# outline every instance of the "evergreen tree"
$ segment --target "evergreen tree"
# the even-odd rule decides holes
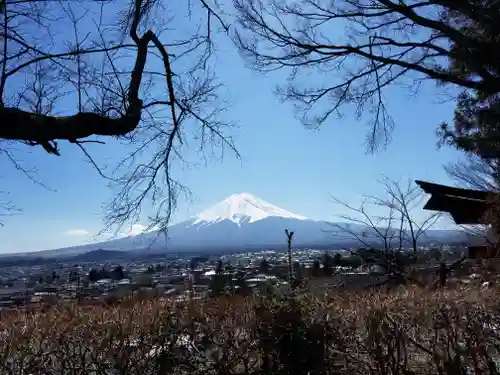
[[[500,60],[498,51],[500,46],[498,17],[499,1],[488,2],[488,9],[479,8],[471,12],[470,10],[481,5],[480,1],[473,1],[469,3],[470,9],[467,18],[460,11],[450,11],[444,12],[445,20],[456,25],[457,29],[465,36],[476,41],[469,45],[452,44],[455,54],[450,63],[449,71],[462,77],[472,79],[486,73],[492,79],[497,81],[496,91],[492,91],[479,86],[473,89],[464,90],[458,97],[452,124],[443,123],[440,128],[441,143],[455,148],[465,153],[469,159],[465,162],[458,162],[447,167],[448,174],[462,184],[475,189],[500,192]],[[493,195],[490,207],[485,214],[488,221],[494,224],[496,229],[500,229],[500,199]],[[478,61],[463,61],[462,56],[479,56]]]
[[[341,254],[337,252],[334,256],[332,260],[332,264],[335,266],[342,266],[342,256]]]
[[[221,274],[223,271],[223,265],[222,260],[219,259],[216,266],[215,270],[216,274]]]
[[[226,277],[224,273],[224,268],[222,260],[219,259],[215,270],[215,275],[213,276],[209,285],[209,287],[213,296],[217,296],[223,293],[224,289],[226,286]]]
[[[88,278],[89,276],[89,281],[93,283],[97,282],[99,279],[99,275],[97,270],[93,268],[89,271],[89,273]]]
[[[68,275],[68,280],[70,283],[78,281],[80,277],[79,272],[76,270],[71,270],[69,276]]]
[[[259,266],[259,272],[262,273],[267,274],[269,271],[269,262],[265,259],[267,258],[263,258],[260,263]]]
[[[121,280],[125,278],[125,275],[124,275],[122,266],[118,266],[114,268],[110,275],[113,280]]]
[[[312,275],[313,277],[317,277],[321,276],[321,264],[319,260],[317,259],[316,259],[313,264],[312,271]]]
[[[327,253],[329,252],[325,252],[322,258],[323,270],[323,275],[326,276],[331,276],[333,272],[332,267],[332,257]]]
[[[222,294],[223,293],[226,286],[226,278],[224,274],[220,273],[218,273],[213,276],[211,281],[209,285],[209,289],[210,289],[213,296],[217,296]]]

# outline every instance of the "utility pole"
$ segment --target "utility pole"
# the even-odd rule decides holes
[[[292,260],[292,240],[294,233],[293,231],[289,231],[288,229],[284,229],[287,236],[288,252],[288,265],[289,279],[290,285],[293,289],[293,279]]]

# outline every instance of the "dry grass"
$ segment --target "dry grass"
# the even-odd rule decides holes
[[[115,307],[58,306],[41,311],[3,313],[0,322],[0,373],[5,374],[191,374],[372,374],[376,375],[443,374],[496,374],[495,361],[498,355],[500,328],[500,287],[481,292],[471,288],[452,289],[432,292],[417,288],[409,288],[400,292],[384,293],[346,293],[323,297],[268,298],[259,300],[252,298],[222,299],[215,301],[177,306],[165,300],[132,302]]]

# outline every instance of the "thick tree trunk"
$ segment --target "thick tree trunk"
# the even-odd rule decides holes
[[[128,92],[128,107],[125,114],[118,118],[111,118],[94,113],[86,112],[81,112],[74,115],[58,117],[32,113],[16,108],[0,106],[0,139],[23,141],[33,145],[42,145],[47,152],[59,155],[56,140],[67,140],[71,142],[75,142],[93,135],[112,136],[122,136],[134,130],[139,124],[141,117],[142,102],[139,98],[139,89],[146,62],[148,50],[148,43],[153,40],[160,45],[158,40],[152,31],[147,31],[141,38],[137,37],[135,26],[130,30],[137,45],[137,52]],[[169,88],[172,88],[171,77],[167,73]],[[168,55],[163,47],[164,58],[168,59]],[[167,67],[171,68],[166,61]],[[138,18],[134,21],[138,22]]]
[[[0,138],[12,140],[17,140],[38,143],[60,140],[76,141],[93,135],[114,136],[124,135],[130,132],[136,128],[140,120],[141,114],[141,102],[139,101],[130,105],[126,114],[119,118],[109,118],[95,113],[83,112],[71,116],[61,117],[57,117],[31,113],[15,108],[4,107],[0,109]]]

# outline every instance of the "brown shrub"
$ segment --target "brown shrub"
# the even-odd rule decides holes
[[[185,374],[350,374],[398,375],[421,374],[497,374],[496,361],[499,356],[500,312],[498,300],[500,289],[491,289],[483,292],[465,288],[430,291],[413,287],[398,292],[360,293],[345,293],[318,298],[311,296],[252,298],[235,297],[176,305],[166,300],[130,301],[114,306],[85,306],[71,305],[50,307],[43,311],[4,311],[0,317],[0,373],[11,374]]]

